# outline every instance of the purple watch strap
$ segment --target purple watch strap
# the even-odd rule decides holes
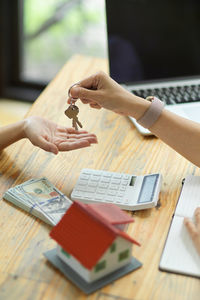
[[[142,117],[137,120],[138,123],[142,126],[146,128],[150,128],[157,120],[162,112],[162,111],[164,107],[164,103],[156,97],[153,97],[153,99],[150,106],[147,110],[142,116]]]

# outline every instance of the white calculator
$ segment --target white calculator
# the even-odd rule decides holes
[[[154,174],[150,174],[142,176],[138,176],[121,173],[112,172],[101,170],[83,169],[73,190],[71,194],[71,199],[81,201],[85,203],[112,203],[118,205],[121,209],[128,210],[138,210],[145,209],[153,207],[157,205],[161,184],[162,175],[158,173]]]

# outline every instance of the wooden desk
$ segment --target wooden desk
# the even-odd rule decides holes
[[[72,284],[44,258],[43,252],[52,248],[56,245],[48,236],[51,227],[5,201],[0,200],[0,300],[7,300],[17,299],[22,300],[45,300],[71,299],[126,300],[130,299],[139,300],[177,300],[200,299],[200,280],[195,278],[161,272],[158,269],[160,257],[180,190],[182,178],[188,174],[199,174],[199,170],[159,140],[153,137],[142,137],[127,118],[118,115],[112,112],[103,110],[99,111],[79,103],[80,111],[80,119],[86,129],[97,134],[99,143],[88,148],[60,154],[55,156],[33,147],[29,141],[21,141],[3,151],[0,155],[0,187],[1,199],[4,192],[12,186],[23,182],[31,178],[37,178],[45,176],[68,196],[76,181],[82,168],[84,167],[131,173],[136,175],[154,172],[161,172],[163,176],[159,207],[134,213],[135,223],[129,226],[128,233],[141,243],[141,247],[134,247],[134,256],[144,263],[142,268],[120,279],[89,296],[85,296],[81,291]],[[67,91],[71,84],[99,70],[107,70],[107,64],[105,60],[86,57],[75,56],[66,64],[33,105],[28,115],[40,115],[64,125],[71,126],[71,122],[63,114],[66,107]]]

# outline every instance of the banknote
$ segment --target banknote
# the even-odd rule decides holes
[[[32,179],[25,182],[21,184],[11,188],[4,194],[3,198],[9,201],[32,214],[37,217],[43,220],[43,221],[52,225],[56,225],[65,213],[72,203],[70,199],[54,186],[47,178],[44,177],[39,179]]]

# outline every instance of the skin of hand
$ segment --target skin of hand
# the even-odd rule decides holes
[[[60,126],[53,122],[38,116],[32,116],[28,118],[10,125],[0,128],[0,150],[1,150],[15,142],[19,140],[24,138],[28,138],[33,145],[39,147],[44,150],[56,154],[60,151],[66,151],[73,150],[89,146],[93,143],[97,143],[97,139],[96,135],[87,132],[83,130],[77,131],[72,128],[68,128]]]
[[[84,130],[78,131],[72,128],[68,128],[60,126],[53,122],[43,118],[34,116],[27,119],[24,128],[25,136],[30,140],[32,144],[52,153],[56,154],[60,151],[66,151],[73,150],[89,146],[93,143],[97,143],[97,139],[95,135],[91,134]]]
[[[110,77],[106,73],[102,72],[99,72],[81,81],[73,86],[70,90],[71,96],[75,99],[79,98],[84,104],[89,104],[93,108],[99,109],[103,107],[104,108],[115,112],[122,115],[129,115],[131,107],[133,104],[132,95],[118,84]],[[143,114],[143,109],[140,113],[139,105],[140,106],[142,98],[134,96],[134,101],[137,101],[138,106],[136,113],[139,118],[142,112]],[[149,107],[149,102],[145,101],[145,108]],[[68,98],[68,103],[70,104],[72,98]]]
[[[184,223],[188,231],[196,249],[199,255],[200,255],[200,207],[197,207],[194,214],[195,219],[195,223],[193,222],[187,218],[184,219]]]
[[[151,104],[150,102],[142,98],[136,96],[123,88],[106,74],[103,72],[99,72],[79,82],[70,89],[70,94],[72,98],[77,99],[79,98],[82,102],[86,104],[88,103],[91,107],[99,109],[102,107],[123,115],[130,116],[138,120],[147,110]],[[166,109],[164,109],[156,122],[149,129],[152,133],[176,151],[194,164],[200,167],[200,157],[199,153],[200,147],[200,127],[199,123],[189,120],[171,112]],[[69,104],[72,99],[68,99]]]

